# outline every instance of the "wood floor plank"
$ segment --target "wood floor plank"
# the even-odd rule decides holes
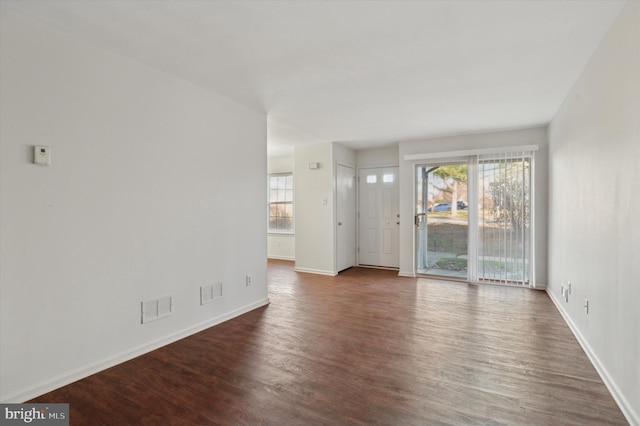
[[[290,261],[269,261],[269,288],[271,304],[177,342],[44,395],[30,402],[69,402],[72,425],[309,425],[322,424],[439,425],[477,424],[496,425],[616,425],[627,424],[609,392],[545,292],[485,285],[479,286],[421,278],[398,278],[396,272],[359,268],[350,269],[335,277],[296,273]]]

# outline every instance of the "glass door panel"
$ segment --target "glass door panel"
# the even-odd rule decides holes
[[[417,272],[426,274],[467,279],[468,275],[468,231],[469,227],[467,193],[468,167],[466,162],[455,163],[424,165],[417,166],[416,173],[417,180],[416,185],[416,234]]]

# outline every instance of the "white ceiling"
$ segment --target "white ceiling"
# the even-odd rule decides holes
[[[270,156],[291,153],[294,144],[336,141],[355,149],[385,145],[396,141],[462,133],[534,126],[548,123],[622,7],[624,0],[574,0],[362,1],[56,1],[2,0],[2,5],[191,82],[268,114],[268,144]]]

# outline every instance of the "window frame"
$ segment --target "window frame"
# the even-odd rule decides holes
[[[268,174],[267,183],[267,213],[266,217],[267,223],[267,234],[283,234],[292,235],[295,231],[295,209],[294,205],[295,193],[295,184],[292,172],[287,172],[285,173],[274,173]],[[283,229],[271,228],[271,205],[291,205],[291,229]],[[277,201],[271,201],[271,184],[272,178],[283,177],[288,177],[291,176],[291,200]],[[275,189],[278,191],[287,191],[290,189],[285,186],[285,189]]]

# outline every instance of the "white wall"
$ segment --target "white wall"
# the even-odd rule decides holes
[[[269,233],[267,239],[267,257],[272,259],[291,260],[295,260],[295,234],[277,233]]]
[[[395,145],[381,148],[377,148],[361,150],[356,151],[356,164],[358,168],[371,167],[396,166],[399,164],[398,153],[398,146],[396,143]]]
[[[268,233],[267,238],[267,252],[268,258],[290,260],[295,260],[295,223],[294,226],[294,233]],[[282,157],[269,157],[267,160],[267,172],[270,174],[285,173],[294,173],[294,156],[284,156]],[[296,189],[295,174],[294,176],[294,193]],[[294,205],[294,224],[296,215],[295,208],[295,202]]]
[[[266,119],[265,115],[99,47],[3,10],[0,28],[1,152],[0,297],[0,400],[20,402],[267,303],[266,266]],[[141,326],[140,301],[170,295],[174,298],[174,315]],[[222,282],[225,297],[200,307],[199,286]],[[31,146],[40,144],[52,147],[53,163],[49,168],[32,164]],[[253,274],[253,286],[245,286],[245,274]]]
[[[355,152],[338,144],[338,143],[324,143],[299,145],[295,147],[294,174],[295,196],[295,217],[296,234],[295,271],[306,272],[327,275],[337,275],[336,258],[336,167],[338,163],[355,166],[356,157]],[[309,169],[309,163],[319,163],[320,167],[316,169]]]
[[[269,174],[286,173],[293,173],[295,160],[293,156],[284,156],[282,157],[269,157],[267,160],[267,171]]]
[[[535,144],[539,145],[539,149],[535,155],[535,259],[536,265],[535,284],[536,288],[545,288],[547,281],[547,171],[548,155],[546,126],[537,128],[452,136],[420,141],[401,142],[399,146],[400,180],[400,217],[413,218],[415,213],[414,192],[414,169],[416,164],[421,164],[425,160],[411,161],[404,161],[404,155],[411,154],[446,152],[485,148],[516,146]],[[401,221],[400,238],[400,275],[411,276],[415,273],[414,234],[414,226],[412,220]]]
[[[640,227],[638,223],[640,202],[640,2],[628,2],[574,86],[550,125],[550,165],[549,292],[588,353],[632,424],[640,424],[640,291]],[[561,300],[560,283],[572,283],[568,304]],[[589,300],[589,314],[583,307],[585,298]]]
[[[295,149],[294,185],[296,241],[295,254],[295,270],[330,275],[335,274],[334,268],[333,231],[334,221],[333,172],[333,160],[331,143],[297,145]],[[319,163],[320,167],[316,169],[309,169],[310,162]]]
[[[355,167],[356,163],[356,152],[339,144],[334,142],[332,145],[333,164],[334,168],[337,163],[338,163]],[[336,174],[334,170],[334,183]]]

